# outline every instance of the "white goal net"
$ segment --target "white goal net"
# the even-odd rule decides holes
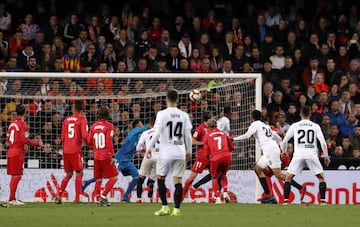
[[[61,152],[62,154],[61,132],[62,120],[71,113],[71,107],[76,99],[82,100],[86,106],[86,116],[89,122],[89,126],[96,121],[98,106],[108,106],[111,113],[111,120],[115,127],[114,145],[115,151],[121,147],[122,143],[131,129],[131,122],[135,119],[141,119],[145,125],[160,110],[165,108],[165,96],[168,89],[173,88],[178,90],[180,95],[179,107],[188,113],[195,129],[201,123],[202,115],[206,112],[210,112],[218,118],[222,116],[224,107],[231,107],[231,129],[232,135],[238,135],[245,132],[250,123],[250,114],[252,110],[261,108],[261,78],[259,74],[150,74],[89,74],[67,73],[1,73],[0,104],[1,111],[0,144],[0,167],[4,168],[6,164],[6,157],[7,145],[5,141],[7,126],[16,116],[15,108],[17,104],[25,104],[28,109],[26,120],[29,126],[30,137],[34,139],[41,139],[46,145],[42,148],[30,148],[27,154],[25,168],[62,168]],[[257,155],[254,140],[249,140],[242,143],[237,143],[232,156],[232,164],[231,169],[238,170],[251,169]],[[84,145],[84,162],[86,168],[91,168],[93,164],[93,153]],[[189,94],[194,88],[201,91],[201,99],[195,103],[189,99]],[[143,154],[136,154],[134,161],[139,167]],[[195,157],[196,149],[194,146],[193,159],[187,164],[190,169]]]

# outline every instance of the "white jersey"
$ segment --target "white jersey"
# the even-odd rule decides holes
[[[136,147],[136,150],[138,151],[145,150],[147,146],[148,147],[151,140],[155,131],[153,128],[145,131],[141,134],[140,138]],[[157,160],[159,152],[159,143],[158,141],[150,148],[151,154],[151,159],[156,160]],[[145,157],[143,158],[147,159],[147,157]]]
[[[317,139],[320,143],[325,156],[329,156],[328,155],[327,145],[321,129],[319,125],[309,120],[302,120],[292,124],[288,130],[283,140],[282,147],[285,152],[287,145],[287,143],[293,136],[294,140],[294,151],[293,156],[298,158],[307,159],[318,157],[318,152]]]
[[[273,132],[269,125],[268,125],[261,121],[258,120],[251,123],[246,133],[240,136],[234,138],[234,141],[248,139],[253,135],[261,147],[262,150],[266,149],[266,146],[277,146],[277,142],[281,142],[281,139],[277,134]]]
[[[158,139],[160,143],[159,148],[159,159],[184,159],[185,161],[186,152],[191,152],[192,148],[192,137],[191,133],[192,125],[189,118],[188,114],[175,107],[169,107],[166,109],[158,112],[155,123],[153,136],[149,144],[150,147],[154,145]]]
[[[220,130],[222,130],[225,131],[229,136],[230,130],[231,132],[230,127],[230,122],[229,118],[228,118],[224,116],[217,120],[217,128]]]

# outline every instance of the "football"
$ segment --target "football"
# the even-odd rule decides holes
[[[189,95],[190,100],[195,101],[199,101],[201,98],[201,92],[198,90],[195,89],[191,91]]]

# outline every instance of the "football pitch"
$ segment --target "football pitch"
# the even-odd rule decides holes
[[[160,204],[133,204],[115,203],[110,207],[98,207],[94,204],[83,204],[81,205],[69,203],[58,205],[51,203],[28,203],[23,206],[11,206],[7,208],[0,208],[0,226],[5,227],[18,227],[23,226],[30,227],[34,226],[38,227],[47,226],[58,227],[56,226],[87,227],[98,226],[96,227],[125,226],[166,226],[171,227],[204,226],[208,227],[215,226],[219,227],[226,226],[292,226],[290,227],[299,226],[305,227],[320,226],[359,226],[358,216],[360,211],[360,206],[352,205],[330,205],[326,206],[312,205],[292,205],[286,206],[276,205],[244,204],[224,204],[220,205],[212,204],[183,204],[180,217],[165,216],[161,217],[154,216],[153,213],[160,208]],[[169,205],[173,208],[173,203]]]

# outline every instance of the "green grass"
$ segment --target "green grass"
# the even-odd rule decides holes
[[[98,207],[94,204],[90,204],[76,205],[71,203],[67,203],[60,205],[56,205],[52,203],[28,203],[23,206],[12,206],[8,208],[0,208],[0,227],[18,227],[22,226],[31,227],[33,226],[40,227],[44,226],[49,227],[79,227],[84,226],[108,227],[113,226],[122,227],[127,226],[138,227],[163,226],[174,227],[179,226],[184,227],[197,226],[215,227],[256,226],[285,226],[292,227],[297,226],[306,227],[359,226],[358,216],[360,212],[360,206],[352,205],[323,206],[315,205],[291,205],[287,206],[273,205],[245,204],[225,204],[221,205],[209,204],[182,204],[181,217],[157,217],[152,214],[160,208],[160,204],[124,204],[116,203],[109,207]],[[173,208],[173,203],[169,205]]]

